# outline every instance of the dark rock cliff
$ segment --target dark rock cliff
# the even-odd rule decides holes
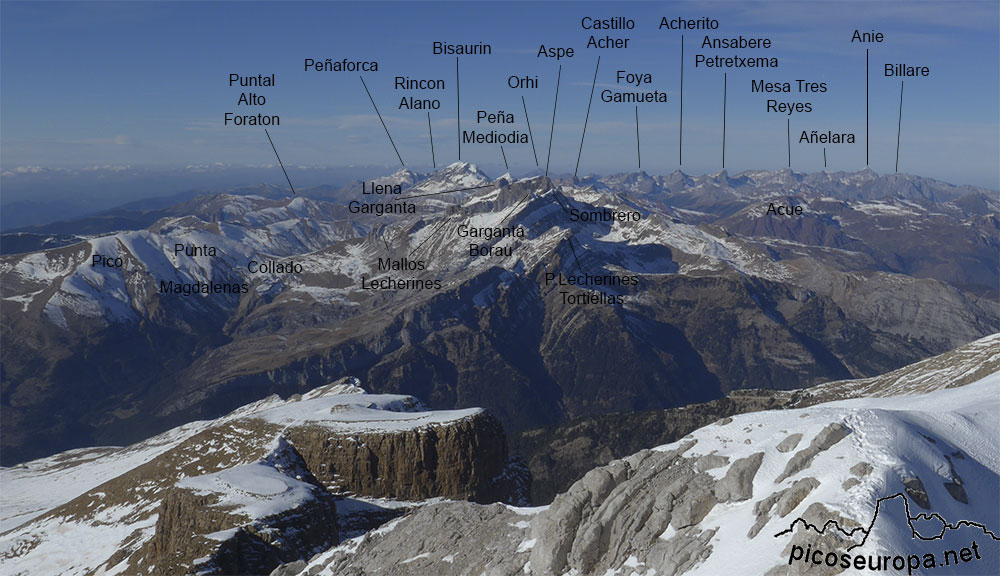
[[[484,411],[456,422],[391,433],[340,433],[318,426],[295,427],[286,431],[286,436],[302,455],[306,463],[320,481],[337,491],[367,496],[411,500],[441,497],[481,502],[518,501],[518,496],[505,475],[508,471],[508,449],[503,429],[497,419]]]

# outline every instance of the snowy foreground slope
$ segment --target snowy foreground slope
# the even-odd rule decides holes
[[[760,412],[727,418],[698,430],[678,442],[646,450],[591,471],[546,508],[527,508],[451,502],[429,504],[374,532],[345,542],[305,563],[282,567],[278,573],[325,574],[744,574],[751,575],[867,573],[912,574],[1000,574],[1000,424],[1000,371],[956,387],[962,376],[995,364],[1000,338],[993,336],[971,344],[970,348],[923,362],[908,370],[909,386],[897,372],[884,382],[895,395],[882,398],[869,381],[840,391],[852,395],[863,389],[870,396],[827,402],[800,409]]]

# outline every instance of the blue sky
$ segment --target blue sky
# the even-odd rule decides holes
[[[879,172],[894,172],[900,80],[882,76],[884,62],[902,62],[931,67],[931,77],[906,80],[900,142],[900,171],[961,183],[1000,187],[1000,147],[998,2],[822,3],[739,2],[675,3],[207,3],[20,3],[2,2],[2,64],[0,122],[3,170],[24,166],[267,164],[275,160],[261,128],[222,126],[224,112],[280,114],[282,124],[269,130],[287,166],[400,165],[356,73],[304,72],[304,58],[378,60],[379,72],[363,74],[407,166],[423,170],[432,164],[425,112],[397,110],[401,92],[392,89],[395,75],[445,79],[440,110],[431,111],[438,165],[457,160],[454,57],[431,55],[432,41],[491,43],[493,56],[463,56],[460,61],[463,129],[473,127],[477,110],[514,112],[517,130],[525,130],[521,99],[524,95],[542,169],[545,163],[558,62],[535,56],[540,44],[574,47],[576,55],[564,61],[551,155],[552,173],[574,172],[597,56],[602,60],[579,168],[581,174],[637,170],[634,106],[599,102],[601,88],[613,88],[617,70],[651,73],[653,88],[668,93],[668,103],[639,105],[642,168],[651,173],[715,171],[721,169],[723,69],[694,68],[695,54],[778,57],[779,69],[728,69],[726,169],[781,169],[787,165],[786,116],[763,111],[766,96],[750,93],[751,80],[827,82],[828,93],[812,97],[780,95],[792,101],[812,101],[813,113],[791,115],[792,134],[814,129],[856,133],[857,144],[827,146],[829,170],[857,170],[865,167],[865,47],[849,42],[855,28],[884,32],[886,41],[871,48],[870,99],[870,167]],[[719,31],[685,31],[684,164],[678,167],[680,31],[657,30],[662,17],[718,18]],[[240,90],[227,86],[228,74],[277,74],[277,87],[261,90],[270,102],[256,111],[235,106]],[[701,50],[703,36],[769,37],[774,46],[766,50]],[[462,157],[496,173],[503,170],[498,145],[463,145]],[[792,168],[798,171],[823,170],[822,146],[798,144],[792,140]],[[581,29],[582,16],[626,16],[635,20],[635,30],[602,32]],[[512,173],[536,169],[530,145],[504,146]],[[589,50],[584,47],[591,34],[630,37],[626,50]],[[505,82],[510,74],[539,76],[538,90],[510,89]]]

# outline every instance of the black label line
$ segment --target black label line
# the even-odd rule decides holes
[[[550,135],[548,147],[548,152],[545,176],[547,180],[550,164],[552,143],[554,132],[554,126],[558,101],[559,90],[561,79],[561,65],[559,65],[552,117],[552,123],[550,129]],[[501,221],[500,226],[502,227],[506,222],[516,211],[519,206],[524,203],[527,198],[533,194],[533,190],[528,190],[511,209]]]
[[[636,130],[637,152],[638,167],[641,171],[641,160],[640,141],[639,126],[638,107],[636,104],[635,108]]]
[[[436,168],[436,158],[434,148],[433,135],[432,131],[431,120],[429,110],[427,113],[428,122],[428,126],[432,156],[432,163],[435,170]]]
[[[599,68],[600,60],[600,56],[598,56],[597,62],[595,68],[595,70],[587,111],[579,148],[578,157],[574,174],[575,179],[577,176],[585,137],[587,125],[589,121],[589,116],[591,108],[593,96],[596,85],[596,80]]]
[[[456,55],[456,94],[457,98],[456,103],[457,132],[458,140],[458,159],[461,160],[461,131],[460,108],[460,95],[459,72],[459,57]]]
[[[559,199],[559,196],[558,192],[554,190],[553,193],[553,197],[564,211],[568,214],[570,214],[570,211],[564,203]]]
[[[442,228],[444,224],[449,221],[446,213],[441,219],[437,226],[433,229],[429,235],[412,250],[411,250],[407,256],[408,258],[412,256],[433,237],[435,236],[438,231]]]
[[[361,81],[378,116],[399,160],[404,167],[406,167],[397,148],[380,113],[368,88],[362,76],[358,75]]]
[[[506,170],[509,172],[509,165],[507,161],[505,153],[502,145],[500,145],[500,148],[505,165]]]
[[[572,232],[568,239],[568,243],[570,247],[575,261],[581,273],[585,272],[581,264],[574,246],[572,241],[573,237]]]
[[[901,80],[900,87],[900,93],[899,116],[897,130],[897,140],[896,159],[895,172],[899,172],[899,154],[900,144],[901,124],[901,120],[903,97],[903,87],[905,81]]]
[[[827,151],[826,147],[823,148],[824,168],[827,168]]]
[[[790,119],[786,119],[786,128],[787,150],[787,159],[789,169],[791,166],[791,157],[790,134]],[[825,155],[825,148],[824,153]]]
[[[527,198],[533,194],[533,190],[529,190],[529,191],[525,193],[511,209],[501,221],[499,225],[501,227],[505,224],[508,219],[514,214],[519,206],[524,203]]]
[[[679,165],[682,165],[683,159],[683,102],[684,70],[684,36],[681,34],[681,45],[680,90],[680,115],[679,138]]]
[[[534,157],[536,163],[536,167],[538,167],[539,163],[536,150],[529,118],[528,119],[528,114],[525,101],[523,94],[521,97],[525,115],[525,119],[527,124],[528,129]]]
[[[724,95],[723,118],[723,128],[722,151],[722,168],[725,169],[725,161],[726,139],[726,120],[727,98],[727,75],[728,74],[724,73]]]
[[[545,174],[546,178],[548,177],[551,155],[552,143],[554,132],[554,125],[556,113],[561,76],[561,65],[559,65],[557,80],[557,84],[553,109],[552,122],[550,130],[550,137],[548,147],[547,164]]]
[[[494,184],[487,184],[485,185],[448,190],[428,193],[424,194],[419,194],[390,199],[389,202],[405,200],[439,195],[465,191],[477,190],[494,186]]]
[[[296,194],[289,177],[287,172],[278,154],[274,144],[266,128],[264,129],[265,133],[277,158],[288,183],[293,194]]]
[[[866,166],[870,165],[869,152],[869,134],[870,130],[869,121],[869,49],[866,49]]]
[[[874,515],[867,529],[861,526],[856,527],[848,531],[841,527],[838,521],[834,519],[828,520],[821,529],[800,517],[796,518],[787,529],[775,534],[776,538],[784,535],[793,533],[796,525],[801,523],[806,530],[811,530],[821,535],[825,534],[827,527],[832,528],[851,539],[857,531],[865,535],[860,542],[847,548],[848,552],[856,548],[863,547],[871,533],[874,527],[883,502],[901,497],[903,503],[908,525],[911,532],[911,539],[918,539],[924,541],[940,540],[948,530],[956,530],[964,526],[978,528],[987,536],[994,540],[1000,540],[1000,538],[984,525],[973,521],[961,520],[953,524],[948,522],[940,515],[936,513],[920,513],[915,516],[911,514],[907,497],[901,491],[889,496],[877,498]],[[913,524],[914,520],[920,521],[933,520],[939,521],[942,525],[941,531],[937,535],[928,537],[920,534]]]

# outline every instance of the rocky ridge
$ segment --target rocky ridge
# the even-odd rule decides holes
[[[338,543],[338,524],[351,533],[369,529],[399,513],[399,507],[381,508],[379,498],[387,496],[399,501],[444,498],[524,502],[529,481],[522,466],[508,460],[505,440],[499,423],[482,410],[428,411],[414,397],[366,394],[355,379],[346,379],[285,400],[275,396],[246,406],[218,420],[192,423],[132,447],[92,449],[0,470],[5,491],[0,553],[11,574],[89,574],[95,571],[165,574],[188,573],[265,573],[283,563],[305,558]],[[338,502],[345,507],[348,523],[339,523]]]
[[[384,392],[417,395],[437,410],[483,405],[511,431],[602,413],[667,408],[717,399],[736,389],[794,389],[827,381],[877,375],[997,331],[998,206],[993,192],[904,175],[762,172],[651,176],[638,173],[586,179],[490,178],[470,164],[455,164],[430,175],[401,171],[379,181],[399,184],[416,212],[386,216],[348,211],[347,202],[359,201],[358,187],[291,198],[229,193],[196,198],[164,212],[159,220],[142,228],[81,235],[82,241],[52,249],[0,257],[0,305],[5,318],[2,381],[4,464],[80,446],[130,443],[194,418],[213,419],[252,399],[306,392],[337,374],[358,374]],[[426,265],[413,278],[442,281],[441,290],[366,290],[360,283],[394,274],[377,268],[380,257],[405,255]],[[160,281],[248,283],[247,293],[196,297],[159,293]],[[502,223],[524,231],[524,236],[477,240],[502,254],[475,258],[460,226],[495,227]],[[559,286],[545,280],[548,274],[636,276],[636,285],[611,287]],[[572,213],[605,210],[639,213],[638,223],[571,220]],[[248,260],[295,260],[301,273],[248,273]],[[767,216],[767,205],[785,202],[807,208],[799,220]],[[622,306],[584,306],[567,303],[566,297],[621,297]],[[176,244],[216,247],[217,257],[176,255]],[[122,268],[91,267],[93,255],[121,255]],[[75,375],[91,373],[101,386],[83,386]],[[597,344],[596,354],[577,353]]]
[[[525,457],[532,474],[532,498],[535,505],[548,504],[556,494],[564,491],[590,470],[648,447],[675,441],[701,427],[741,414],[766,410],[801,408],[825,402],[845,399],[926,393],[945,387],[964,386],[1000,370],[1000,334],[994,334],[942,354],[879,376],[864,379],[835,381],[796,391],[756,390],[737,390],[718,400],[671,409],[633,413],[614,413],[574,420],[555,427],[531,429],[512,436],[510,441],[513,452]],[[779,444],[778,451],[787,451]]]
[[[1000,396],[1000,370],[972,382],[949,378],[960,372],[970,376],[990,367],[962,364],[942,371],[942,357],[908,370],[914,385],[903,395],[855,398],[729,417],[697,430],[674,443],[642,451],[590,471],[546,507],[528,508],[442,503],[419,508],[386,528],[347,542],[285,572],[318,576],[378,572],[389,574],[597,574],[621,572],[644,575],[719,574],[740,566],[740,574],[839,574],[843,569],[790,561],[792,546],[842,551],[862,542],[858,529],[850,536],[830,529],[820,536],[795,519],[820,526],[835,520],[845,531],[868,527],[878,506],[884,506],[858,554],[920,555],[944,547],[968,546],[973,537],[983,549],[982,562],[964,567],[940,567],[943,573],[990,573],[1000,567],[1000,542],[976,527],[942,532],[943,538],[931,545],[912,538],[905,518],[884,499],[896,492],[906,495],[914,511],[930,511],[952,523],[965,520],[998,532],[1000,499],[994,488],[1000,477],[995,420]],[[979,357],[995,355],[995,339],[979,343]],[[470,517],[475,525],[457,539],[446,526],[463,526]],[[969,359],[969,349],[951,356]],[[898,374],[885,380],[902,384]]]

